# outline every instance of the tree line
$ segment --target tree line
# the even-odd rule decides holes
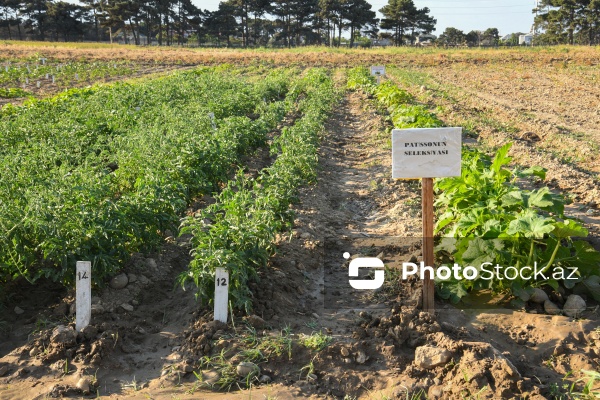
[[[33,39],[59,41],[115,41],[143,45],[153,44],[164,45],[182,44],[241,46],[245,47],[318,45],[339,46],[343,41],[342,32],[350,32],[349,46],[370,44],[372,39],[386,39],[394,45],[414,44],[418,37],[433,32],[437,21],[427,7],[417,8],[412,0],[391,0],[379,10],[384,18],[378,19],[368,0],[223,0],[216,11],[201,10],[189,0],[81,0],[79,4],[53,0],[0,0],[0,38],[12,40]],[[535,44],[600,44],[600,0],[540,0],[533,10],[534,15]],[[446,28],[436,43],[443,46],[455,46],[498,45],[499,34],[496,28],[465,33],[455,28]]]
[[[473,30],[465,34],[463,31],[453,27],[448,27],[437,39],[436,44],[443,46],[453,47],[456,46],[466,46],[470,47],[481,46],[498,46],[500,43],[500,39],[499,30],[496,28],[489,28],[484,31],[477,30]]]
[[[412,0],[391,0],[379,11],[384,15],[380,21],[367,0],[223,0],[216,11],[202,10],[194,5],[191,0],[81,0],[79,4],[50,0],[0,0],[0,37],[11,40],[33,39],[59,41],[112,41],[117,40],[140,45],[153,44],[164,45],[201,44],[231,45],[235,42],[243,47],[262,46],[339,45],[342,41],[342,32],[350,32],[350,47],[357,42],[365,43],[374,38],[387,38],[396,45],[414,43],[418,35],[431,33],[435,28],[436,20],[431,16],[428,8],[417,8]]]
[[[534,25],[535,29],[539,31],[535,38],[536,44],[569,44],[596,45],[600,43],[600,0],[541,0],[533,11],[536,15]]]

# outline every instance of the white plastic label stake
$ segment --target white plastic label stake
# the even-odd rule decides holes
[[[53,74],[52,78],[52,82],[54,85],[55,81],[55,78]]]
[[[76,331],[80,331],[89,325],[91,317],[91,262],[87,261],[78,261],[76,265]]]
[[[228,297],[229,279],[229,275],[227,270],[223,268],[216,268],[215,285],[214,315],[214,320],[224,322],[222,323],[227,323],[228,307]]]
[[[215,131],[217,129],[215,121],[215,117],[214,112],[213,114],[212,112],[208,114],[209,117],[211,121],[212,127]]]
[[[75,79],[78,80],[79,80],[79,76],[77,72],[75,75]]]
[[[39,88],[40,88],[41,83],[39,82],[41,81],[37,81],[36,85],[38,89]]]

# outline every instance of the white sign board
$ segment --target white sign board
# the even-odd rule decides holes
[[[371,75],[376,76],[385,76],[385,66],[372,66],[371,65],[370,70]]]
[[[461,170],[462,128],[430,128],[396,129],[392,130],[392,179],[405,179],[428,178],[460,176]]]
[[[228,308],[228,297],[229,279],[229,275],[227,270],[223,268],[216,268],[215,285],[214,313],[214,320],[220,321],[227,324]]]
[[[89,325],[91,317],[91,262],[87,261],[78,261],[76,264],[76,331],[80,331]]]

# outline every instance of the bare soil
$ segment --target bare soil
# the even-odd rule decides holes
[[[177,275],[186,269],[190,250],[188,238],[169,238],[159,254],[138,254],[123,268],[130,281],[124,289],[103,288],[95,293],[92,326],[75,337],[57,337],[58,327],[71,325],[73,294],[50,286],[38,286],[34,297],[27,285],[15,290],[6,317],[8,327],[0,343],[0,399],[61,397],[160,398],[331,398],[404,398],[413,394],[433,399],[476,398],[552,398],[564,384],[582,378],[581,371],[599,369],[600,341],[598,309],[589,308],[580,320],[510,310],[488,301],[475,308],[462,310],[445,303],[437,303],[435,316],[419,311],[420,283],[414,280],[400,283],[392,271],[403,261],[420,261],[420,188],[418,182],[391,180],[390,172],[391,156],[384,118],[367,98],[352,92],[339,104],[328,124],[320,153],[319,183],[302,191],[292,236],[281,235],[277,254],[260,273],[262,279],[253,286],[255,316],[245,319],[238,315],[226,326],[212,322],[211,308],[197,302],[191,287],[186,292],[174,283]],[[244,357],[248,338],[282,338],[282,332],[290,332],[290,349],[257,362],[263,375],[268,375],[272,383],[251,382],[249,389],[241,378],[228,394],[208,389],[223,376],[218,367],[201,368],[205,359],[223,353],[225,363],[235,367]],[[390,278],[382,290],[362,296],[348,286],[346,251],[352,256],[377,255],[385,261]],[[414,358],[423,345],[436,346],[434,354],[448,354],[450,360],[426,370]],[[319,352],[302,345],[302,338],[317,332],[330,336],[333,342]],[[75,386],[83,376],[92,387],[88,396]],[[25,311],[19,316],[13,311],[16,305]]]
[[[592,67],[600,64],[600,55],[595,48],[583,46],[573,46],[538,48],[492,49],[471,49],[401,48],[345,49],[318,47],[287,49],[214,49],[91,44],[81,43],[44,43],[40,42],[23,44],[15,41],[0,43],[0,53],[4,59],[18,59],[43,56],[54,60],[72,60],[76,59],[97,60],[126,60],[138,63],[154,63],[158,65],[215,65],[228,63],[239,66],[244,65],[259,64],[276,66],[299,65],[331,67],[352,67],[358,65],[446,66],[447,65],[467,65],[471,66],[502,65],[562,66],[577,65]]]

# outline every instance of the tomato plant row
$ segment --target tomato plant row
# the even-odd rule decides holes
[[[206,68],[133,84],[119,83],[113,85],[71,90],[46,100],[32,100],[19,107],[8,105],[0,110],[0,271],[0,283],[20,275],[32,281],[42,276],[66,282],[73,280],[75,261],[88,260],[93,263],[93,275],[97,283],[120,268],[132,252],[152,249],[159,244],[166,229],[176,230],[187,206],[196,195],[212,192],[229,179],[241,163],[240,158],[264,143],[268,132],[272,131],[294,105],[293,96],[288,90],[295,80],[296,70],[275,70],[260,79],[238,75],[233,71],[222,71]]]
[[[59,63],[47,61],[43,64],[38,60],[29,63],[20,59],[17,63],[6,61],[0,61],[0,86],[6,86],[19,87],[27,83],[31,87],[35,87],[37,80],[44,84],[53,83],[61,85],[78,81],[95,81],[110,77],[130,76],[136,72],[138,67],[129,63],[117,62],[85,62],[73,61],[66,63]]]
[[[230,295],[235,307],[249,311],[251,307],[251,294],[248,288],[248,281],[258,279],[257,270],[265,265],[275,249],[274,244],[277,233],[285,229],[290,229],[293,221],[293,213],[289,206],[295,201],[300,186],[314,181],[316,177],[318,143],[325,122],[337,97],[332,80],[323,69],[314,69],[309,71],[289,89],[292,97],[299,100],[296,111],[302,114],[292,126],[284,128],[281,133],[271,144],[271,153],[277,157],[275,162],[261,171],[256,179],[250,179],[239,173],[216,198],[216,202],[195,216],[185,220],[180,232],[193,234],[193,258],[189,271],[179,276],[182,286],[191,279],[198,288],[198,296],[206,301],[212,299],[214,291],[214,277],[217,266],[227,268],[230,275]]]

